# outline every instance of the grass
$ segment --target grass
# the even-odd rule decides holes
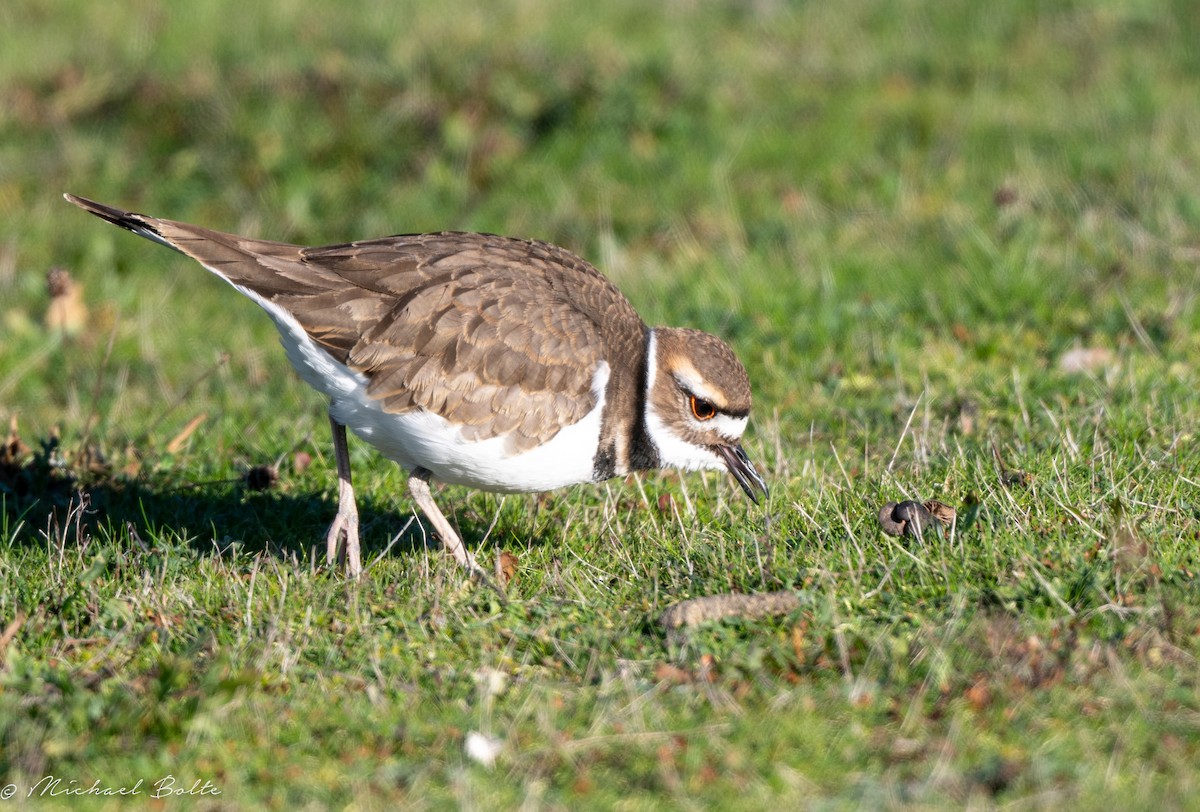
[[[926,4],[897,0],[833,4],[616,2],[592,9],[544,0],[473,4],[158,4],[15,0],[0,9],[0,407],[30,447],[0,478],[0,782],[40,806],[73,806],[80,798],[36,793],[45,776],[109,787],[209,781],[222,795],[186,796],[194,807],[526,808],[990,808],[1196,808],[1200,790],[1200,454],[1199,450],[1200,126],[1196,16],[1185,2]],[[485,558],[505,549],[520,561],[507,606],[468,585],[409,517],[401,473],[351,441],[371,569],[359,584],[323,568],[317,544],[334,509],[334,476],[322,403],[293,378],[262,313],[189,262],[86,217],[60,200],[63,191],[227,230],[310,243],[448,227],[551,239],[595,260],[651,322],[694,326],[724,335],[744,358],[756,390],[748,448],[773,486],[766,510],[751,508],[725,477],[663,475],[518,499],[445,488],[439,500]],[[670,603],[699,595],[793,589],[802,605],[785,618],[724,621],[669,638],[654,621]],[[918,540],[883,536],[875,515],[884,501],[934,498],[960,508],[955,530]],[[45,270],[68,268],[89,311],[79,333],[46,329]],[[492,769],[465,755],[471,731],[504,743]],[[247,471],[278,463],[279,482],[264,491],[247,488]],[[1061,363],[1071,349],[1097,350],[1093,367],[1070,372]]]

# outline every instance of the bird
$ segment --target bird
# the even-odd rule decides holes
[[[66,193],[67,201],[123,229],[188,256],[262,307],[273,321],[292,367],[307,384],[326,396],[338,478],[338,509],[325,537],[327,566],[341,561],[354,579],[362,573],[359,521],[347,444],[347,429],[408,472],[408,491],[457,563],[476,576],[487,578],[433,499],[430,481],[499,493],[542,492],[658,468],[727,470],[754,503],[769,496],[768,486],[740,444],[751,409],[751,387],[745,368],[729,345],[712,334],[688,328],[648,327],[618,288],[594,266],[563,248],[541,241],[455,231],[399,235],[312,247],[249,238],[128,211]]]

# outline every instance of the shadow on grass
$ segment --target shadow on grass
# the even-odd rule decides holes
[[[250,487],[251,479],[180,485],[178,481],[88,475],[86,465],[79,472],[57,463],[49,447],[18,464],[0,461],[0,538],[8,545],[42,545],[50,541],[68,546],[84,544],[88,538],[117,539],[130,546],[153,546],[161,539],[185,541],[199,553],[222,555],[235,548],[246,554],[266,553],[286,560],[325,562],[325,535],[338,506],[319,492],[289,493],[276,487]],[[428,548],[437,550],[438,542],[424,522],[414,519],[406,495],[373,499],[359,494],[360,531],[365,564],[385,551],[392,556],[410,556]],[[488,529],[471,521],[458,525],[467,547],[474,547]]]

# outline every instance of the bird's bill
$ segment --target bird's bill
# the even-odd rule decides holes
[[[717,445],[715,449],[724,460],[729,471],[751,500],[758,504],[760,492],[764,498],[769,496],[768,487],[740,445],[736,444]]]

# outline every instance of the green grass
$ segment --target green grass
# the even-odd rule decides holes
[[[949,2],[573,4],[528,0],[492,4],[136,3],[14,0],[0,7],[0,411],[33,449],[0,483],[0,781],[23,796],[44,776],[112,787],[209,780],[223,794],[190,800],[223,808],[934,808],[1200,808],[1200,376],[1200,24],[1189,2]],[[550,239],[595,260],[648,319],[721,333],[747,362],[756,396],[747,447],[773,486],[768,506],[755,510],[725,477],[669,474],[521,499],[444,488],[438,500],[484,558],[506,549],[521,563],[506,606],[468,585],[410,517],[401,473],[352,440],[370,570],[359,584],[323,568],[320,546],[336,494],[323,404],[290,374],[268,318],[196,266],[73,210],[62,191],[216,228],[309,243],[451,227]],[[654,619],[677,599],[778,589],[796,590],[802,607],[783,619],[723,622],[668,639]],[[875,517],[884,501],[935,498],[961,509],[955,532],[919,540],[885,537]],[[45,329],[45,270],[59,265],[81,283],[89,312],[86,331],[69,337]],[[1060,359],[1075,347],[1107,349],[1111,360],[1088,372],[1064,372]],[[464,755],[472,730],[504,741],[491,770]],[[263,493],[244,486],[248,469],[280,462],[280,482]]]

